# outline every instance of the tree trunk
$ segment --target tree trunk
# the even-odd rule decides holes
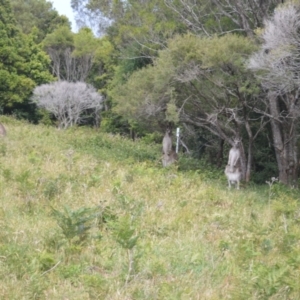
[[[247,165],[247,160],[243,144],[241,141],[240,145],[239,150],[240,148],[240,163],[242,174],[242,180],[245,180],[246,181]]]
[[[224,139],[220,139],[219,143],[219,147],[217,155],[217,167],[220,168],[222,166],[223,162],[224,142],[225,142]]]
[[[248,136],[248,154],[246,167],[245,174],[245,181],[247,184],[250,180],[252,163],[253,159],[253,147],[254,139],[251,127],[249,122],[246,105],[243,105],[244,115],[245,122],[245,126]]]
[[[250,181],[251,171],[252,164],[253,158],[252,147],[253,149],[253,140],[249,139],[248,152],[248,156],[246,168],[245,177],[245,182],[249,183],[248,182]]]
[[[268,95],[270,114],[274,117],[271,120],[271,125],[273,141],[279,172],[278,176],[281,183],[292,186],[296,184],[298,176],[298,168],[297,149],[296,144],[297,138],[295,130],[296,117],[292,117],[293,111],[288,112],[291,114],[290,118],[284,118],[284,120],[280,121],[280,111],[278,103],[278,98],[273,92]]]

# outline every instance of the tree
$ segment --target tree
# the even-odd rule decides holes
[[[274,9],[278,4],[283,2],[283,0],[265,0],[261,1],[255,0],[195,0],[179,1],[165,0],[166,5],[176,13],[180,21],[188,26],[193,33],[209,36],[216,33],[221,34],[232,32],[241,33],[248,36],[253,37],[255,28],[262,26],[264,20]]]
[[[64,80],[72,82],[81,81],[86,81],[93,66],[97,52],[101,46],[101,42],[100,39],[94,37],[94,36],[90,28],[81,28],[77,34],[72,33],[68,27],[64,26],[58,28],[52,33],[46,36],[43,42],[44,49],[45,49],[51,58],[52,62],[52,74],[60,80]]]
[[[260,114],[255,112],[253,108],[257,106],[262,110],[266,109],[258,102],[261,91],[257,82],[252,74],[245,68],[245,60],[256,48],[252,41],[242,36],[228,35],[222,37],[202,38],[190,35],[176,37],[168,42],[168,49],[160,51],[159,56],[154,62],[154,66],[149,66],[133,73],[126,83],[117,86],[112,90],[111,95],[117,105],[114,109],[121,115],[126,116],[130,119],[143,120],[150,124],[169,122],[184,124],[202,128],[232,145],[234,137],[244,137],[241,150],[242,169],[244,178],[249,182],[253,156],[253,142],[266,123],[265,118]]]
[[[29,34],[35,26],[38,30],[37,41],[40,42],[44,39],[46,35],[52,32],[56,27],[65,25],[71,28],[70,21],[64,16],[60,16],[58,12],[53,8],[53,4],[46,0],[10,0],[13,14],[16,20],[17,25],[21,30],[24,34]]]
[[[7,113],[12,112],[15,106],[20,104],[20,103],[28,105],[27,101],[36,85],[48,82],[52,80],[52,77],[48,71],[50,61],[48,57],[35,42],[35,37],[34,32],[30,35],[26,36],[21,33],[17,28],[15,21],[13,17],[9,1],[5,0],[0,0],[0,37],[1,35],[0,44],[0,105],[6,114]]]
[[[61,26],[51,33],[47,35],[42,44],[45,50],[49,55],[51,59],[52,74],[58,78],[58,80],[63,80],[72,81],[72,69],[75,67],[71,58],[71,54],[74,48],[74,35],[71,31],[69,27],[65,26]]]
[[[76,75],[77,80],[82,81],[86,81],[95,62],[98,53],[100,48],[102,48],[102,44],[100,39],[95,37],[91,29],[85,27],[80,29],[78,33],[74,35],[74,50],[72,53],[72,57],[75,62],[77,77]]]
[[[300,38],[299,34],[300,28],[300,5],[295,2],[290,2],[277,8],[271,18],[265,22],[265,27],[261,34],[262,42],[260,50],[252,56],[249,62],[249,68],[255,71],[258,78],[268,94],[267,101],[272,129],[273,140],[279,172],[279,179],[283,184],[295,185],[298,178],[298,158],[297,139],[299,128],[300,105],[299,101],[300,85]]]
[[[48,111],[55,116],[59,123],[59,128],[67,128],[74,125],[83,123],[86,117],[86,113],[93,110],[97,117],[102,107],[103,98],[93,87],[82,82],[77,82],[75,83],[63,81],[58,81],[48,84],[46,84],[36,87],[33,93],[32,101],[39,107]]]
[[[141,65],[144,65],[152,62],[152,58],[157,56],[157,50],[162,49],[165,45],[167,39],[171,37],[176,33],[183,32],[188,28],[181,23],[176,22],[173,16],[174,12],[166,7],[163,1],[149,0],[145,1],[141,0],[119,1],[79,0],[71,0],[72,8],[79,14],[84,14],[94,19],[95,13],[102,18],[109,20],[105,33],[113,44],[120,52],[119,57],[124,60],[139,60],[139,66],[142,58],[147,62]]]
[[[73,10],[75,13],[75,17],[76,23],[79,28],[86,27],[90,28],[100,36],[102,36],[106,29],[110,26],[111,22],[112,21],[108,18],[104,16],[104,15],[99,9],[98,5],[96,5],[88,0],[71,0],[71,6]]]

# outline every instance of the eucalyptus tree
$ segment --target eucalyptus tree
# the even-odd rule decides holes
[[[257,76],[267,93],[266,102],[269,109],[268,114],[270,118],[274,145],[279,172],[279,180],[285,184],[294,185],[298,178],[298,168],[299,164],[297,143],[299,132],[300,105],[299,100],[300,88],[300,38],[299,34],[300,28],[300,6],[298,2],[291,1],[286,4],[279,7],[275,10],[274,15],[265,22],[265,26],[261,33],[261,46],[259,51],[253,54],[249,62],[249,68],[255,71]]]

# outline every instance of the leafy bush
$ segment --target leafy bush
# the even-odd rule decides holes
[[[97,218],[97,214],[95,208],[85,208],[85,207],[72,211],[68,206],[64,206],[63,212],[57,210],[52,207],[52,216],[56,219],[57,223],[62,230],[62,232],[69,243],[81,244],[87,241],[88,236],[88,232],[92,226],[92,222]]]

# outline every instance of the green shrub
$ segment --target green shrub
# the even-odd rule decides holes
[[[85,207],[75,210],[71,210],[68,206],[64,206],[62,212],[52,208],[52,215],[56,220],[58,225],[61,229],[63,234],[70,244],[73,243],[77,244],[81,244],[85,243],[89,236],[88,234],[93,224],[92,223],[97,217],[98,215],[95,208],[85,208]]]

